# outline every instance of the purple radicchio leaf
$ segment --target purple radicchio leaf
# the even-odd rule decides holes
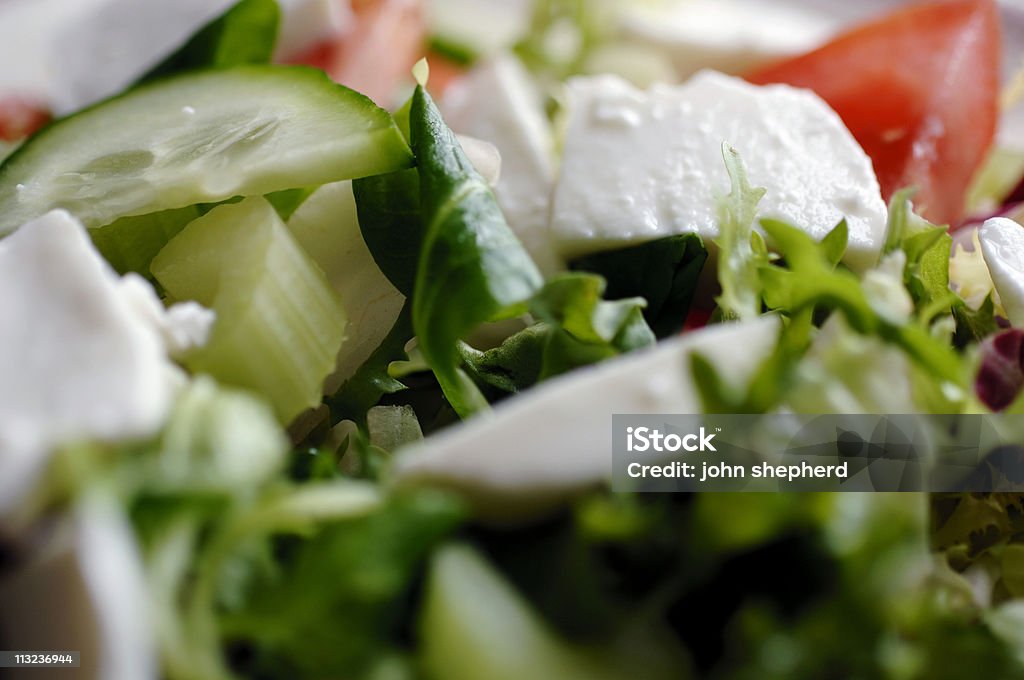
[[[975,392],[980,401],[993,411],[1000,411],[1008,407],[1017,397],[1024,386],[1024,330],[1014,328],[995,334],[981,344],[981,364],[975,380]]]

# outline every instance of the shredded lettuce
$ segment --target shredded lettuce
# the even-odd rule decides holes
[[[736,149],[727,143],[722,144],[722,153],[731,182],[731,192],[719,202],[719,237],[714,241],[718,249],[718,276],[722,291],[716,300],[723,318],[748,319],[760,315],[762,310],[761,303],[762,282],[758,275],[759,270],[768,262],[767,250],[762,238],[754,229],[757,205],[765,193],[766,189],[752,187],[747,179],[745,168]]]

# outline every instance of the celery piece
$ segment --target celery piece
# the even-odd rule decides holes
[[[262,394],[272,405],[278,418],[285,424],[321,400],[323,379],[334,369],[335,358],[344,336],[346,313],[322,272],[296,242],[269,202],[258,196],[237,203],[219,206],[187,226],[155,257],[150,270],[173,298],[195,300],[214,309],[218,316],[208,344],[185,357],[185,365],[194,372],[210,374],[222,383],[248,388]]]

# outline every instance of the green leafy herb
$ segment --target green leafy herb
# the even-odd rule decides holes
[[[248,588],[244,606],[227,612],[221,623],[222,634],[233,644],[243,644],[255,651],[241,670],[246,677],[365,677],[384,656],[402,650],[396,642],[410,613],[412,587],[429,551],[462,520],[462,506],[447,496],[425,492],[393,498],[377,512],[323,529],[308,540],[291,546],[290,553],[278,570],[259,579]]]
[[[488,185],[472,166],[423,87],[416,88],[409,117],[412,145],[418,164],[421,215],[425,226],[413,297],[412,323],[421,349],[453,407],[464,417],[486,407],[486,402],[473,383],[459,367],[458,341],[479,323],[513,316],[526,311],[526,303],[543,282],[539,271],[508,226]]]

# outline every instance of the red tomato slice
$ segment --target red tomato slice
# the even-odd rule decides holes
[[[752,83],[785,83],[814,90],[835,109],[873,162],[885,199],[904,186],[916,186],[915,204],[925,217],[937,223],[955,224],[963,214],[966,189],[992,143],[997,125],[1001,39],[998,11],[993,0],[956,0],[949,2],[913,6],[850,31],[817,50],[756,71],[747,77]]]
[[[355,16],[355,24],[352,31],[342,39],[339,49],[327,70],[329,75],[337,81],[365,94],[382,106],[389,107],[398,93],[399,85],[405,81],[411,82],[410,68],[423,56],[426,31],[421,0],[360,0],[352,3]]]
[[[288,62],[310,65],[325,70],[331,78],[368,96],[382,106],[390,107],[403,81],[411,82],[411,67],[424,55],[426,31],[421,0],[354,0],[351,4],[354,17],[352,28],[337,40],[315,45],[305,53],[292,58]]]
[[[51,118],[49,111],[41,105],[18,97],[0,98],[0,140],[11,142],[23,139],[45,125]]]

